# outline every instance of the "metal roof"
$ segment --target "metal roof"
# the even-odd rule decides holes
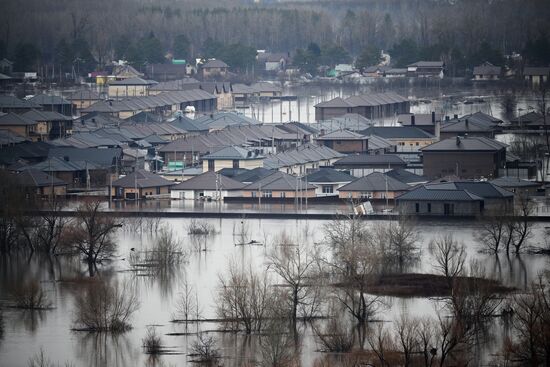
[[[415,174],[402,168],[394,169],[385,173],[386,175],[406,184],[413,184],[427,182],[430,180],[426,177]]]
[[[396,198],[397,201],[468,201],[472,202],[484,200],[480,197],[471,193],[466,190],[452,189],[429,189],[423,185],[412,189]]]
[[[241,190],[245,185],[238,181],[212,171],[208,171],[199,175],[182,182],[171,188],[172,191],[177,190],[217,190],[215,189],[224,190]]]
[[[314,172],[309,174],[306,178],[307,182],[314,183],[342,183],[351,182],[357,178],[344,172],[339,171],[332,168],[326,167],[322,167]]]
[[[356,154],[354,155],[349,155],[335,162],[333,166],[369,166],[374,165],[379,166],[388,165],[397,165],[406,166],[407,164],[403,159],[396,155],[390,154],[380,154],[376,155],[364,154]]]
[[[374,172],[366,176],[359,178],[344,186],[339,189],[339,191],[361,191],[365,192],[384,191],[406,191],[410,189],[410,186],[404,183],[386,175],[380,172]]]
[[[381,137],[385,139],[434,139],[435,137],[431,134],[423,130],[413,126],[372,126],[360,132],[365,135],[375,135]]]
[[[453,151],[470,151],[474,152],[479,151],[498,151],[506,148],[508,145],[489,138],[481,137],[452,137],[429,145],[420,149],[422,152]]]
[[[0,126],[4,125],[5,126],[12,126],[16,125],[19,126],[36,125],[38,122],[34,120],[21,115],[16,114],[11,112],[4,115],[0,116]]]
[[[130,188],[135,187],[142,188],[157,187],[170,186],[174,185],[174,182],[167,180],[160,176],[142,169],[139,169],[124,177],[120,178],[111,184],[115,187],[123,187]]]
[[[313,189],[317,188],[313,185],[309,184],[306,185],[305,181],[294,176],[285,173],[280,171],[276,171],[270,175],[263,177],[263,178],[244,187],[243,190],[252,191],[262,191],[266,190],[281,191],[293,191],[298,190],[300,191],[308,189]]]

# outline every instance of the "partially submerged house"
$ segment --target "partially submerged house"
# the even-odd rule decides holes
[[[444,76],[444,71],[445,65],[443,61],[419,61],[412,64],[407,65],[407,76],[410,77],[433,78],[438,78],[442,79]]]
[[[135,200],[142,199],[152,196],[157,196],[162,195],[167,196],[170,192],[170,187],[174,185],[174,182],[167,180],[160,176],[150,172],[140,169],[139,169],[111,183],[109,188],[112,197],[123,199]]]
[[[221,60],[211,59],[205,63],[200,66],[200,68],[203,78],[206,79],[219,78],[217,77],[223,78],[227,76],[228,71],[229,67],[226,63]]]
[[[389,199],[393,200],[396,197],[409,190],[410,186],[392,177],[380,172],[374,172],[366,176],[361,177],[344,186],[339,189],[339,197],[342,199],[354,200],[381,199]]]
[[[271,174],[264,177],[257,181],[245,186],[242,190],[244,198],[255,198],[279,200],[283,200],[290,198],[296,199],[299,198],[311,198],[315,197],[316,186],[306,182],[302,179],[285,173],[280,171],[275,171]]]
[[[339,189],[343,186],[348,184],[356,179],[356,178],[344,172],[328,167],[323,167],[311,173],[305,177],[305,181],[315,186],[316,186],[316,197],[323,197],[332,196],[337,197],[339,194]]]
[[[493,65],[489,62],[485,62],[482,64],[474,67],[473,72],[473,81],[482,81],[499,80],[502,74],[502,67]]]
[[[262,150],[258,149],[246,149],[239,146],[228,146],[215,151],[202,157],[203,161],[203,172],[212,171],[216,172],[224,168],[244,168],[251,169],[259,167],[263,167],[263,161],[265,157]]]
[[[355,155],[350,155],[339,160],[334,163],[334,168],[344,171],[348,171],[352,175],[356,177],[363,177],[375,172],[381,172],[383,173],[398,168],[407,168],[407,163],[397,155],[389,154],[367,155],[369,154],[357,154]]]
[[[331,100],[319,103],[315,105],[315,117],[316,121],[327,120],[344,115],[348,113],[356,113],[367,118],[372,119],[392,117],[399,114],[409,113],[410,105],[408,99],[393,92],[370,94],[353,96],[346,98],[337,97]]]
[[[191,178],[176,185],[171,188],[171,199],[180,199],[203,200],[207,199],[216,200],[222,200],[227,197],[232,197],[241,196],[241,191],[245,184],[233,179],[212,171],[208,171]]]
[[[31,193],[41,196],[61,196],[65,196],[67,191],[67,183],[58,178],[36,169],[27,169],[17,174],[18,183]]]

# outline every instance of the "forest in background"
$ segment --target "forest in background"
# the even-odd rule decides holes
[[[357,57],[365,64],[376,63],[378,50],[389,50],[397,67],[422,59],[446,61],[450,75],[459,75],[472,66],[487,60],[503,64],[503,56],[515,52],[522,54],[527,65],[550,65],[550,46],[549,39],[550,7],[547,0],[412,0],[320,1],[278,2],[258,5],[235,1],[157,0],[93,0],[4,0],[0,14],[0,58],[6,57],[14,61],[16,70],[22,71],[46,65],[54,65],[68,72],[77,64],[81,73],[101,68],[112,60],[126,59],[139,68],[148,63],[166,62],[166,54],[176,58],[215,57],[224,59],[236,69],[247,69],[253,64],[256,48],[276,52],[289,52],[299,54],[303,63],[308,63],[318,49],[331,51],[333,56],[325,58],[325,63],[337,63]]]

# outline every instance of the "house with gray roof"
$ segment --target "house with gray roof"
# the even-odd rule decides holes
[[[433,78],[438,78],[442,79],[444,76],[444,70],[445,66],[444,62],[440,61],[420,61],[407,65],[407,76],[410,77]]]
[[[245,184],[250,184],[259,180],[266,176],[271,175],[274,171],[262,167],[258,167],[250,170],[245,170],[233,176],[232,178],[237,181],[241,182]]]
[[[28,101],[39,105],[43,111],[54,111],[63,115],[68,116],[72,116],[72,103],[66,99],[61,96],[53,95],[38,94],[28,99]]]
[[[304,144],[295,148],[283,151],[276,154],[269,155],[264,162],[264,167],[269,169],[278,170],[291,174],[301,176],[318,168],[331,166],[335,162],[346,155],[325,146],[318,146],[314,144]]]
[[[23,113],[32,109],[41,109],[41,105],[37,103],[27,100],[22,100],[13,96],[7,95],[0,95],[0,112],[7,113],[11,112],[18,113]]]
[[[369,119],[375,119],[391,117],[397,114],[408,113],[410,108],[410,104],[407,98],[401,96],[393,92],[370,94],[353,96],[346,98],[337,97],[331,100],[319,103],[315,105],[315,121],[328,120],[350,113],[356,113]]]
[[[52,194],[55,196],[65,196],[67,191],[67,183],[43,171],[35,169],[28,169],[17,173],[17,181],[29,192],[35,195],[42,196],[51,196]]]
[[[500,124],[502,124],[502,120],[493,117],[482,112],[477,112],[472,114],[466,115],[459,118],[455,117],[452,119],[446,118],[440,125],[440,138],[443,139],[459,136],[479,136],[493,139],[496,133],[502,131]]]
[[[502,67],[493,65],[489,62],[484,62],[484,63],[473,68],[473,81],[480,81],[499,80],[501,76],[502,72]]]
[[[550,67],[535,67],[525,66],[523,70],[523,76],[526,81],[534,85],[538,85],[547,82],[550,78]]]
[[[44,121],[37,121],[31,118],[28,118],[22,114],[18,114],[10,112],[0,116],[0,129],[6,130],[32,141],[41,141],[48,140],[49,136],[48,123]]]
[[[442,122],[443,118],[443,114],[438,114],[433,111],[427,114],[414,113],[405,114],[401,114],[397,116],[397,122],[402,126],[410,126],[415,127],[437,137],[438,133],[436,130],[436,126]]]
[[[410,186],[397,180],[394,178],[380,172],[374,172],[366,176],[361,177],[340,188],[338,191],[340,199],[353,200],[387,199],[392,200],[397,196],[409,190]]]
[[[205,63],[200,66],[201,73],[204,79],[223,78],[227,76],[228,71],[229,67],[226,63],[221,60],[215,59],[210,59]]]
[[[489,181],[494,185],[498,186],[520,196],[527,196],[527,197],[536,195],[538,189],[542,187],[541,183],[535,181],[531,181],[516,177],[505,176]]]
[[[397,180],[410,186],[415,186],[419,184],[427,183],[430,180],[426,177],[418,175],[406,169],[400,168],[396,168],[398,169],[393,169],[384,173],[389,177],[391,177]]]
[[[305,181],[317,187],[316,192],[316,197],[322,197],[331,196],[338,197],[338,190],[343,186],[348,184],[356,179],[356,178],[344,172],[328,167],[322,167],[311,173],[305,177]]]
[[[207,155],[203,156],[203,171],[213,171],[217,172],[223,168],[244,168],[251,169],[263,166],[263,161],[265,157],[262,149],[246,149],[239,146],[228,146],[215,151]]]
[[[90,106],[98,101],[102,100],[100,94],[92,90],[86,89],[78,90],[74,92],[67,96],[67,100],[71,102],[73,106],[73,111],[79,111]]]
[[[337,130],[324,135],[319,136],[315,139],[319,144],[324,145],[341,153],[347,154],[356,153],[363,153],[369,151],[368,137],[353,131],[347,130]]]
[[[425,176],[431,179],[439,178],[451,175],[455,175],[461,178],[473,179],[478,178],[488,178],[493,179],[499,177],[499,169],[505,168],[506,160],[506,144],[484,137],[458,137],[445,139],[421,149],[423,157],[423,171]]]
[[[386,139],[396,145],[395,151],[399,153],[416,153],[423,147],[430,145],[438,140],[435,136],[415,126],[373,126],[359,132],[367,136],[374,135]]]
[[[114,181],[109,185],[110,187],[112,197],[122,199],[133,200],[162,195],[164,196],[168,196],[170,192],[170,188],[175,183],[151,172],[139,169],[131,173]]]
[[[290,199],[311,198],[315,197],[316,186],[306,182],[302,179],[285,173],[280,171],[274,171],[273,173],[263,178],[244,187],[243,188],[243,198],[253,198],[251,199],[261,198],[261,200],[268,199],[273,199],[273,201],[283,201]]]
[[[247,185],[236,180],[213,171],[208,171],[191,178],[176,185],[171,188],[171,199],[212,200],[223,200],[227,197],[240,197],[242,188]]]
[[[59,179],[67,183],[68,188],[93,188],[104,187],[108,176],[108,170],[94,163],[80,160],[71,160],[67,157],[50,157],[41,162],[20,168],[21,171],[28,169],[40,170],[54,176]]]

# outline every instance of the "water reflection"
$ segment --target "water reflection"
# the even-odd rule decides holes
[[[131,343],[129,338],[123,334],[101,333],[88,333],[76,332],[78,340],[77,349],[76,353],[78,358],[84,365],[92,367],[101,366],[127,366],[134,365],[137,355],[143,353],[139,348]]]

